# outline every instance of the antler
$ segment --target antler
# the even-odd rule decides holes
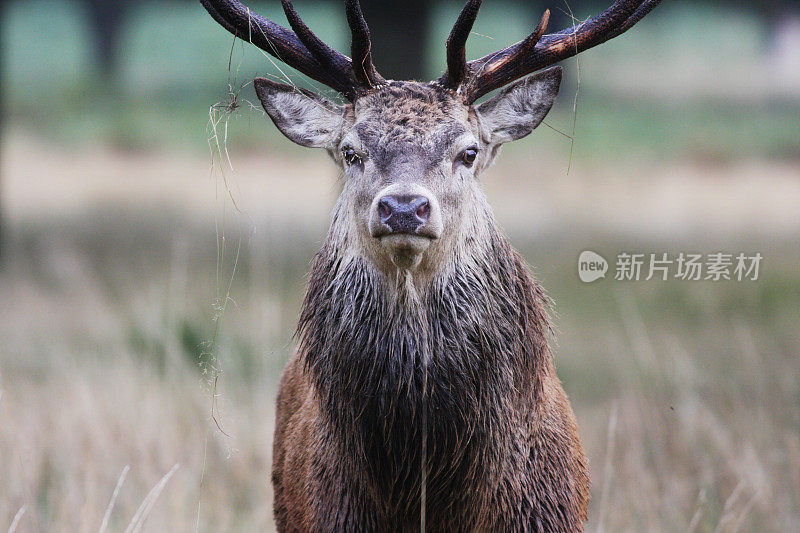
[[[354,72],[357,80],[363,85],[370,87],[386,83],[385,79],[377,72],[372,62],[370,32],[362,13],[360,2],[356,0],[345,0],[347,20],[351,30],[352,39],[351,50]]]
[[[524,76],[598,45],[627,31],[660,3],[660,0],[619,0],[603,13],[582,23],[553,34],[544,35],[549,19],[549,10],[545,12],[534,32],[525,39],[504,49],[467,63],[465,57],[465,45],[482,0],[469,0],[461,12],[447,42],[447,70],[438,82],[462,93],[469,104],[489,92]]]
[[[203,6],[219,24],[235,36],[251,43],[308,76],[336,90],[352,101],[360,94],[385,81],[377,72],[372,62],[369,30],[362,14],[358,0],[346,0],[347,18],[352,34],[352,52],[356,62],[328,46],[313,33],[298,15],[290,0],[281,1],[292,31],[252,12],[237,0],[200,0]]]
[[[607,10],[594,18],[553,34],[544,35],[549,19],[549,10],[545,12],[536,29],[525,39],[511,46],[473,61],[466,62],[466,42],[483,0],[467,0],[447,40],[447,71],[439,80],[440,84],[462,93],[466,102],[471,103],[482,96],[519,78],[598,45],[625,32],[659,4],[661,0],[618,0]],[[281,0],[292,31],[252,12],[237,0],[199,0],[217,22],[235,36],[251,43],[308,76],[336,90],[352,101],[371,88],[386,83],[372,63],[370,34],[358,0],[345,0],[347,19],[352,34],[351,59],[328,46],[313,33],[298,15],[290,0]]]

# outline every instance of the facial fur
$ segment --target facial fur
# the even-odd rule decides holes
[[[491,211],[480,188],[479,176],[493,161],[503,143],[528,135],[542,120],[553,103],[562,75],[558,67],[526,78],[502,90],[498,96],[478,106],[465,105],[461,95],[436,83],[388,82],[345,106],[338,106],[317,95],[261,79],[255,81],[256,90],[270,117],[287,137],[302,145],[326,148],[343,172],[343,189],[336,206],[328,241],[345,262],[362,258],[392,281],[411,279],[419,290],[452,268],[461,253],[479,254],[494,226]]]
[[[429,280],[467,231],[485,233],[487,226],[478,227],[484,202],[476,180],[479,161],[470,166],[457,159],[462,150],[480,146],[476,116],[452,93],[435,86],[406,82],[384,87],[356,102],[352,115],[353,124],[340,141],[336,156],[344,171],[345,185],[335,213],[346,222],[341,229],[344,248],[362,253],[387,276],[395,276],[398,269],[411,269],[418,281]],[[403,235],[375,237],[382,230],[374,203],[391,194],[425,196],[430,203],[430,217],[420,237]],[[349,165],[342,158],[342,148],[353,147],[362,158],[359,164]]]

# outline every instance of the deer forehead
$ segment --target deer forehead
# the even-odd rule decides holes
[[[354,123],[353,131],[359,142],[375,161],[378,166],[386,166],[395,155],[413,150],[420,155],[430,156],[432,163],[446,153],[457,140],[470,132],[470,109],[457,94],[434,83],[405,82],[391,82],[358,99],[354,105]]]

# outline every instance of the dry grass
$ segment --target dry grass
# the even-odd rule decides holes
[[[225,438],[210,425],[209,396],[196,366],[178,346],[177,331],[160,330],[151,312],[165,301],[113,301],[102,287],[76,287],[69,282],[57,285],[57,294],[15,272],[12,288],[5,277],[0,290],[4,302],[15,302],[14,311],[3,314],[3,363],[0,440],[0,516],[9,519],[23,505],[28,507],[21,526],[23,531],[97,531],[119,475],[128,464],[130,471],[110,515],[111,531],[120,531],[134,522],[134,515],[150,491],[177,462],[181,467],[150,505],[149,530],[193,530],[198,513],[202,531],[257,530],[270,523],[268,471],[271,438],[272,388],[248,387],[247,391],[225,389],[224,426],[236,439]],[[147,333],[144,342],[130,338],[139,327]],[[160,286],[144,288],[152,295],[160,294]],[[154,347],[161,339],[167,343],[166,350]]]
[[[322,155],[308,160],[237,155],[234,190],[250,217],[231,217],[227,230],[231,240],[257,229],[245,244],[218,342],[219,378],[219,430],[211,416],[211,393],[199,365],[214,327],[212,305],[217,295],[213,182],[204,158],[56,153],[17,139],[8,144],[4,164],[12,241],[0,287],[0,526],[23,531],[98,531],[109,508],[108,530],[191,531],[271,530],[270,456],[275,383],[289,350],[308,260],[323,236],[335,176]],[[798,250],[790,246],[800,234],[800,221],[789,200],[798,197],[795,166],[746,162],[726,169],[674,164],[644,181],[641,166],[594,168],[578,163],[566,177],[560,162],[545,163],[535,184],[525,180],[532,162],[517,155],[492,172],[486,186],[513,241],[532,262],[558,306],[557,366],[575,407],[594,475],[590,531],[791,531],[800,528],[800,385],[797,368],[800,333]],[[720,242],[730,248],[765,252],[764,278],[756,284],[606,283],[580,286],[572,268],[584,245],[603,251],[635,247],[646,251],[687,247],[705,250]],[[592,172],[606,178],[602,187],[590,179]]]

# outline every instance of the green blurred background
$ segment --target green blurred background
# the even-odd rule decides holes
[[[140,527],[153,531],[254,531],[271,529],[270,455],[275,387],[289,353],[309,262],[324,237],[338,185],[337,172],[324,153],[296,147],[279,134],[260,109],[250,83],[254,75],[283,75],[258,49],[234,41],[195,1],[138,2],[30,0],[2,4],[2,131],[0,183],[0,526],[13,525],[19,531],[96,531],[106,518],[111,530]],[[791,1],[666,1],[631,32],[564,64],[568,78],[546,126],[510,146],[483,181],[500,222],[554,300],[556,365],[577,415],[593,473],[590,531],[792,531],[800,529],[800,208],[800,6]],[[461,5],[453,2],[362,2],[372,28],[376,66],[387,77],[437,78],[444,66],[444,41]],[[576,273],[577,256],[588,248],[613,259],[619,252],[760,252],[764,257],[760,279],[752,282],[614,281],[581,284]],[[477,57],[523,38],[549,7],[553,31],[605,9],[603,1],[486,1],[469,43],[468,56]],[[297,1],[296,8],[319,36],[340,50],[348,50],[342,3]],[[285,25],[278,0],[249,3],[252,9]],[[335,97],[284,66],[291,79]]]

